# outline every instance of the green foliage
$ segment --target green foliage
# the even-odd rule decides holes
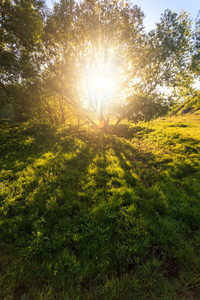
[[[32,0],[22,1],[1,0],[0,7],[0,91],[0,101],[1,109],[0,114],[2,119],[8,118],[13,119],[24,120],[33,118],[33,106],[39,105],[38,100],[35,96],[32,89],[33,83],[39,76],[40,68],[42,57],[42,40],[44,24],[44,1]]]
[[[197,299],[200,291],[199,286],[200,282],[199,245],[200,214],[199,157],[200,144],[199,135],[199,114],[192,118],[180,117],[176,119],[157,120],[153,123],[134,125],[126,122],[119,127],[116,136],[107,134],[101,131],[71,126],[53,127],[46,125],[28,123],[20,124],[1,124],[1,139],[0,143],[1,163],[0,216],[1,281],[0,298],[64,299]]]
[[[165,11],[155,29],[145,34],[143,20],[144,14],[139,7],[128,2],[119,1],[83,1],[79,3],[75,1],[59,1],[55,3],[52,11],[46,11],[44,1],[29,0],[25,1],[15,1],[5,0],[1,2],[0,13],[0,35],[1,39],[0,48],[1,79],[0,88],[1,103],[7,107],[12,104],[12,109],[19,120],[44,119],[52,124],[59,124],[76,119],[78,123],[89,122],[96,126],[97,114],[99,121],[103,121],[105,129],[108,125],[110,120],[116,120],[116,128],[123,119],[135,121],[152,119],[164,115],[171,105],[173,99],[161,92],[161,87],[172,86],[175,90],[172,97],[179,98],[186,94],[190,98],[194,91],[193,86],[194,76],[198,76],[199,22],[197,18],[195,31],[192,30],[192,22],[185,11],[178,14],[169,10]],[[103,77],[108,87],[95,87],[94,78]],[[115,87],[109,90],[110,85]]]
[[[41,41],[43,26],[42,10],[44,3],[44,1],[33,0],[21,1],[2,0],[0,8],[0,35],[1,39],[0,46],[0,65],[1,79],[3,83],[23,79],[21,78],[33,77],[38,69],[39,59],[36,52],[41,51]]]
[[[179,15],[167,9],[155,29],[145,35],[143,21],[143,14],[137,6],[132,6],[129,2],[125,5],[120,1],[109,2],[85,1],[79,3],[63,1],[54,6],[54,10],[47,20],[46,33],[46,62],[49,67],[49,72],[53,74],[54,84],[50,86],[57,92],[62,94],[69,106],[75,107],[75,112],[79,114],[81,110],[86,119],[95,120],[96,111],[99,106],[99,98],[101,98],[101,119],[103,114],[107,120],[111,118],[118,119],[117,126],[122,119],[136,120],[148,120],[165,114],[171,104],[171,99],[160,93],[160,86],[178,86],[185,92],[190,92],[194,77],[190,69],[193,37],[191,21],[184,11]],[[95,93],[89,86],[89,92],[85,91],[87,86],[87,77],[82,81],[87,72],[92,72],[93,77],[103,74],[109,79],[116,78],[117,86],[116,93],[108,95]]]
[[[128,3],[125,7],[120,1],[111,3],[107,1],[84,1],[80,3],[64,1],[56,5],[52,14],[47,20],[46,33],[46,39],[47,63],[49,67],[49,73],[53,75],[54,84],[50,86],[56,91],[62,94],[69,106],[74,107],[77,114],[82,114],[86,119],[94,120],[99,103],[99,97],[101,97],[101,105],[106,118],[106,116],[119,114],[119,107],[123,109],[125,98],[122,94],[127,88],[128,81],[133,85],[132,75],[130,76],[130,65],[132,69],[131,73],[135,73],[135,77],[139,72],[139,63],[140,65],[139,51],[144,33],[143,28],[143,14],[139,8]],[[115,92],[109,94],[103,93],[99,96],[99,91],[93,90],[91,81],[88,86],[88,73],[93,73],[89,76],[106,76],[107,80],[115,78],[117,87]],[[53,56],[53,62],[49,60],[49,56]]]
[[[200,65],[200,12],[199,12],[197,17],[195,21],[196,21],[195,24],[194,42],[194,50],[192,59],[191,68],[198,77],[199,77]]]
[[[194,113],[194,112],[199,110],[200,106],[200,91],[196,91],[191,95],[183,98],[182,101],[175,104],[174,104],[170,113],[170,115],[177,115],[190,113]]]

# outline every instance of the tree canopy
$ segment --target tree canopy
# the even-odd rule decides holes
[[[3,77],[3,81],[6,82],[17,80],[18,81],[31,76],[36,72],[37,66],[40,62],[38,58],[38,55],[41,49],[42,39],[42,33],[44,25],[42,9],[44,5],[44,1],[34,0],[29,0],[25,1],[21,0],[16,0],[12,1],[8,0],[2,0],[0,8],[0,70]]]
[[[139,7],[128,2],[103,0],[99,1],[91,0],[86,0],[79,2],[62,0],[55,4],[52,11],[45,10],[44,1],[13,1],[5,0],[1,6],[1,25],[0,29],[1,39],[1,71],[3,75],[2,84],[7,87],[13,82],[18,85],[23,85],[23,90],[26,90],[26,99],[32,109],[32,115],[42,116],[54,123],[64,123],[68,118],[77,119],[79,123],[84,120],[105,128],[111,120],[115,120],[117,126],[122,119],[128,119],[136,122],[140,120],[149,120],[165,113],[171,102],[171,98],[166,96],[162,91],[161,87],[181,87],[192,86],[194,75],[198,73],[199,45],[199,20],[193,32],[192,23],[187,13],[183,12],[179,15],[168,10],[165,11],[155,29],[146,33],[143,22],[144,14]],[[27,108],[22,97],[18,97],[18,105]],[[34,95],[27,95],[28,91],[32,91],[34,85]]]

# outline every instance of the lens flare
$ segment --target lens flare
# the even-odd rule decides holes
[[[108,101],[111,101],[115,94],[117,89],[117,81],[114,75],[112,74],[106,74],[91,72],[87,72],[87,74],[85,77],[86,85],[86,94],[88,98],[90,98],[91,101],[96,103],[96,107],[97,106],[100,98],[101,98],[101,100],[104,104],[104,106],[110,102]]]
[[[103,72],[96,72],[88,71],[85,77],[86,83],[86,91],[85,93],[91,104],[92,102],[93,106],[93,107],[96,112],[96,118],[98,123],[98,127],[100,128],[104,127],[106,114],[107,115],[108,115],[109,105],[111,105],[111,103],[116,93],[117,89],[117,81],[115,77],[112,72],[107,72],[107,74],[103,74]]]

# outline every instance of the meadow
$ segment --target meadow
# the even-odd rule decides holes
[[[24,123],[5,123],[0,125],[0,252],[0,299],[95,299],[126,299],[200,299],[200,140],[200,110],[190,114],[158,119],[153,122],[136,124],[124,123],[120,125],[115,135],[87,127],[66,126],[54,127],[44,124]]]

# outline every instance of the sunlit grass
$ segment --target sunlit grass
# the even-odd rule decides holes
[[[0,197],[1,195],[0,247],[1,251],[0,264],[2,276],[0,280],[1,287],[0,298],[14,298],[50,299],[54,298],[67,299],[198,299],[200,282],[199,245],[200,213],[199,154],[200,146],[198,124],[196,114],[194,120],[188,117],[170,118],[149,123],[133,124],[121,124],[116,136],[85,128],[53,128],[41,125],[25,124],[1,125],[1,172]]]

